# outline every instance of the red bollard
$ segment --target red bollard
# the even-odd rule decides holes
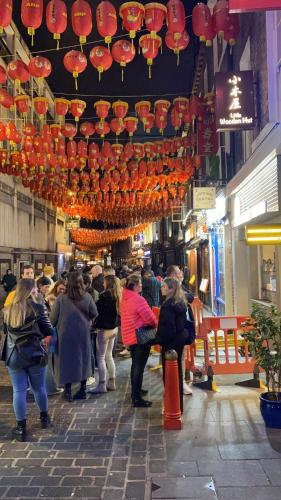
[[[182,430],[182,424],[180,404],[179,383],[178,373],[177,354],[175,350],[170,350],[165,353],[165,378],[164,401],[164,430]]]

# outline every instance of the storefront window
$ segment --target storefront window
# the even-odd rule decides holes
[[[277,303],[276,290],[276,251],[275,246],[271,245],[265,245],[261,247],[261,300],[268,302]]]

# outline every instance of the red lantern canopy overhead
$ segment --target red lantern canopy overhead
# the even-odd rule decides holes
[[[224,40],[232,46],[235,45],[236,41],[238,35],[240,30],[239,23],[239,15],[237,14],[229,14],[228,18],[227,19],[227,28],[224,34]]]
[[[90,61],[93,66],[98,70],[99,76],[99,80],[100,82],[102,72],[106,71],[112,66],[113,60],[111,53],[108,48],[101,46],[96,46],[91,50],[90,55]]]
[[[161,47],[162,43],[162,41],[160,37],[156,35],[157,36],[153,37],[149,34],[141,36],[141,37],[139,41],[139,44],[142,50],[142,54],[147,60],[147,64],[149,67],[149,78],[151,78],[151,67],[153,63],[153,60],[157,57],[159,48]]]
[[[213,27],[215,32],[220,39],[222,39],[227,28],[228,23],[227,22],[227,18],[229,14],[229,9],[228,0],[218,0],[214,7],[213,12],[212,20],[213,22]]]
[[[34,43],[35,30],[41,26],[43,18],[43,0],[37,0],[32,2],[29,0],[22,0],[21,5],[21,19],[24,26],[28,29],[28,33],[31,37],[32,41],[32,47]]]
[[[19,95],[14,98],[17,110],[24,118],[27,116],[30,104],[29,97],[28,95],[24,94],[23,95]]]
[[[173,34],[174,40],[180,39],[182,33],[184,32],[186,23],[185,18],[185,10],[183,2],[180,0],[170,0],[167,4],[167,23],[168,31]]]
[[[144,124],[146,123],[146,119],[150,111],[151,105],[150,101],[139,101],[135,106],[136,113],[137,113],[140,119],[143,123]]]
[[[125,127],[128,133],[131,138],[136,130],[137,130],[138,120],[136,117],[126,117],[124,120]]]
[[[152,38],[156,38],[156,34],[162,29],[167,13],[167,8],[163,4],[156,2],[152,2],[145,5],[145,22],[146,28],[151,34]]]
[[[167,114],[171,104],[170,101],[161,99],[156,101],[155,100],[154,106],[156,115],[157,114]]]
[[[199,37],[200,41],[206,43],[206,46],[211,46],[215,33],[213,29],[213,25],[211,12],[208,6],[202,3],[198,3],[194,8],[192,12],[192,26],[194,34]]]
[[[59,41],[61,37],[61,34],[65,32],[67,27],[67,8],[64,0],[52,0],[47,4],[46,11],[46,23],[48,31],[53,34],[54,40],[57,40],[57,48],[59,48]]]
[[[174,107],[181,118],[183,115],[187,110],[189,105],[189,101],[187,98],[183,97],[178,97],[173,100]]]
[[[46,78],[51,74],[52,68],[51,62],[46,58],[41,56],[37,56],[30,59],[28,70],[29,69],[31,76],[38,78]]]
[[[29,80],[30,76],[29,71],[27,65],[20,60],[14,60],[9,63],[7,68],[7,72],[10,78],[14,80],[16,85],[20,86],[18,85],[25,83]]]
[[[79,37],[79,41],[81,45],[86,43],[86,37],[91,33],[92,29],[92,13],[90,5],[87,0],[77,0],[72,4],[71,12],[72,28],[75,34]]]
[[[71,72],[73,76],[75,79],[75,86],[76,90],[78,89],[77,80],[78,77],[80,73],[81,73],[86,69],[87,65],[87,59],[83,52],[78,51],[74,50],[71,50],[65,54],[63,61],[65,67],[67,71]]]
[[[176,131],[181,127],[182,123],[182,118],[174,106],[171,113],[171,122],[173,127]]]
[[[118,118],[113,118],[110,123],[110,127],[113,133],[115,133],[117,137],[118,136],[124,131],[125,127],[125,126],[122,120]]]
[[[65,117],[68,111],[70,102],[67,99],[63,98],[56,98],[54,102],[55,106],[55,110],[56,116],[57,116],[60,123],[62,123],[63,119],[63,117]]]
[[[123,26],[129,33],[130,39],[134,39],[136,35],[136,31],[140,30],[141,28],[145,11],[144,7],[141,3],[132,1],[133,2],[127,2],[122,4],[120,8],[119,13],[120,17],[122,18]]]
[[[47,98],[45,97],[35,97],[37,98],[33,98],[33,104],[35,112],[39,115],[39,119],[42,120],[44,119],[48,110],[48,104],[49,102]]]
[[[4,29],[10,25],[12,19],[13,5],[13,0],[0,0],[0,33],[3,33]]]
[[[188,47],[190,40],[189,34],[185,30],[183,33],[182,32],[180,37],[175,40],[174,38],[174,34],[168,31],[166,34],[165,38],[165,42],[168,48],[172,50],[177,56],[177,65],[179,65],[179,55],[181,51],[186,49]]]
[[[71,114],[75,117],[75,121],[77,121],[78,122],[80,117],[81,117],[84,112],[86,108],[86,102],[82,100],[78,99],[76,99],[70,101],[70,110]]]
[[[102,121],[98,121],[95,126],[96,128],[96,133],[102,138],[110,132],[110,128],[109,124],[105,121],[104,120]]]
[[[106,118],[107,118],[111,105],[111,103],[107,101],[101,100],[94,103],[94,107],[96,111],[96,113],[99,119],[102,121]]]
[[[146,133],[150,133],[150,132],[154,125],[155,117],[153,113],[149,113],[146,118],[146,120],[144,124],[144,128]]]
[[[87,139],[95,133],[95,127],[93,123],[88,121],[84,121],[80,126],[80,133]]]
[[[113,102],[112,106],[114,114],[115,114],[116,118],[121,119],[125,118],[126,115],[128,111],[128,107],[129,107],[128,103],[120,100]]]
[[[120,64],[120,65],[122,69],[122,82],[123,80],[123,68],[134,59],[136,53],[135,48],[129,41],[125,40],[117,40],[112,47],[112,56],[115,61]]]
[[[61,131],[62,133],[65,138],[69,138],[71,141],[74,138],[77,132],[76,126],[72,123],[67,122],[67,123],[63,124],[65,125],[61,128]]]
[[[5,69],[0,65],[0,84],[5,84],[7,80],[7,74]]]
[[[98,4],[96,11],[96,15],[97,29],[100,35],[105,38],[105,43],[110,44],[112,37],[116,34],[117,30],[117,15],[116,10],[113,4],[107,0],[103,0]]]
[[[35,135],[36,131],[36,130],[35,126],[31,123],[26,123],[23,127],[23,132],[25,136],[27,136],[31,137]]]

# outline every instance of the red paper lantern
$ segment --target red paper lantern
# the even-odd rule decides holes
[[[101,100],[94,103],[94,107],[98,118],[102,121],[106,118],[107,118],[111,105],[111,103],[107,101]]]
[[[55,110],[56,116],[57,116],[60,123],[62,123],[63,119],[66,115],[68,111],[70,102],[66,99],[62,98],[56,98],[54,101],[55,106]]]
[[[95,133],[95,127],[93,123],[92,122],[84,121],[80,126],[80,133],[87,139]]]
[[[75,34],[79,37],[79,41],[81,45],[86,43],[86,37],[91,33],[92,29],[92,13],[90,5],[87,0],[77,0],[72,4],[71,12],[72,28]]]
[[[42,120],[44,119],[48,110],[48,99],[44,97],[35,97],[37,98],[33,98],[33,104],[35,112],[39,115],[39,119]]]
[[[100,35],[105,38],[105,43],[110,44],[113,36],[117,33],[117,15],[116,10],[113,4],[107,0],[103,0],[98,4],[96,11],[96,15],[97,29]]]
[[[80,117],[81,117],[84,112],[86,108],[86,102],[79,99],[75,99],[70,101],[70,112],[74,117],[76,122],[78,122]]]
[[[0,104],[7,109],[13,110],[14,104],[14,99],[5,89],[1,88],[0,89]]]
[[[28,68],[31,75],[32,76],[41,79],[46,78],[51,74],[52,68],[51,62],[46,58],[41,56],[38,56],[31,58]]]
[[[133,117],[126,117],[124,120],[125,127],[128,133],[129,133],[129,137],[132,137],[136,130],[137,130],[138,120],[137,118]]]
[[[119,64],[122,69],[122,82],[123,80],[123,68],[134,59],[136,53],[135,48],[129,41],[125,40],[119,40],[113,44],[112,49],[112,56],[115,61]]]
[[[143,19],[145,10],[143,5],[138,2],[127,2],[122,4],[120,8],[119,13],[120,17],[122,18],[123,26],[129,33],[130,39],[134,39],[136,35],[136,31],[140,30],[142,26]]]
[[[183,2],[180,0],[170,0],[167,4],[167,23],[168,31],[173,34],[175,40],[179,39],[184,31],[186,22],[185,19],[185,10]]]
[[[173,127],[176,131],[181,127],[182,123],[182,118],[174,106],[171,113],[171,122]]]
[[[4,29],[10,25],[12,19],[13,5],[13,0],[0,0],[0,33],[3,33]]]
[[[197,118],[201,119],[203,115],[203,104],[200,98],[196,95],[192,95],[190,99],[190,113],[193,120],[196,118]]]
[[[62,133],[65,138],[69,138],[71,140],[74,138],[77,132],[76,126],[72,123],[66,122],[68,123],[65,123],[61,130]]]
[[[96,133],[102,138],[110,132],[110,128],[109,124],[105,121],[104,120],[102,121],[98,121],[95,126],[96,128]]]
[[[180,117],[181,118],[182,118],[184,113],[187,111],[189,105],[189,101],[187,98],[183,97],[178,97],[173,100],[173,103],[176,110]]]
[[[199,37],[200,41],[206,43],[206,46],[212,46],[212,41],[215,35],[213,28],[212,17],[211,12],[208,6],[202,3],[198,3],[194,8],[192,12],[192,26],[194,34]]]
[[[179,55],[181,51],[186,49],[188,47],[190,40],[189,34],[185,30],[175,41],[174,34],[168,31],[166,34],[165,38],[165,42],[168,48],[174,52],[177,56],[177,65],[179,65]]]
[[[150,33],[152,38],[156,38],[156,34],[162,29],[167,13],[167,9],[164,5],[157,2],[153,2],[145,5],[145,22],[146,28]]]
[[[112,66],[113,60],[111,53],[106,47],[100,46],[96,46],[91,50],[90,55],[90,61],[93,66],[98,70],[99,76],[99,80],[100,82],[102,72],[106,71]]]
[[[116,143],[112,145],[112,149],[114,154],[117,159],[119,159],[123,151],[124,146],[122,144]]]
[[[125,126],[122,120],[117,118],[113,118],[110,123],[110,127],[113,133],[115,133],[116,136],[118,136],[124,131],[125,127]]]
[[[47,4],[46,11],[46,23],[48,31],[53,34],[54,40],[57,40],[57,48],[59,48],[59,41],[61,37],[61,34],[65,32],[67,27],[67,8],[64,0],[52,0]]]
[[[28,95],[19,95],[14,98],[17,110],[24,118],[27,116],[30,104]]]
[[[147,64],[149,68],[149,78],[151,78],[151,67],[153,63],[153,60],[157,57],[159,48],[161,47],[162,43],[162,41],[160,37],[156,35],[157,36],[153,37],[149,34],[141,36],[141,37],[139,41],[139,44],[142,50],[142,54],[147,60]]]
[[[114,114],[118,119],[123,120],[125,117],[128,111],[128,103],[120,100],[118,100],[112,104],[112,106]]]
[[[156,129],[157,127],[159,131],[163,136],[164,131],[167,126],[167,113],[163,112],[158,112],[160,113],[156,113],[155,118],[155,123]]]
[[[75,86],[76,90],[78,90],[77,79],[80,73],[81,73],[86,69],[87,65],[87,59],[83,52],[78,51],[74,50],[72,50],[66,53],[64,57],[63,62],[66,69],[68,71],[72,74],[75,80]]]
[[[150,132],[154,125],[155,117],[153,113],[149,113],[146,118],[146,120],[144,124],[144,128],[146,133],[150,133]]]
[[[5,69],[0,65],[0,84],[5,84],[7,80],[7,74]]]
[[[227,29],[228,24],[227,20],[229,13],[229,9],[228,0],[217,0],[217,2],[214,7],[213,12],[212,21],[213,19],[213,27],[215,32],[220,39],[224,38],[224,34]]]
[[[35,135],[36,131],[36,127],[31,123],[26,123],[23,127],[23,132],[25,136],[33,137]]]
[[[148,115],[150,111],[151,105],[150,101],[138,101],[140,102],[136,103],[135,108],[136,112],[140,119],[143,123],[144,125],[146,122],[146,118]]]
[[[21,5],[21,19],[24,26],[28,29],[28,34],[31,36],[32,44],[33,47],[34,41],[35,30],[41,26],[43,18],[43,0],[29,1],[31,0],[22,0]]]
[[[6,140],[6,128],[4,124],[0,122],[0,142],[1,142],[5,140]]]
[[[56,143],[59,139],[60,139],[62,135],[61,130],[61,126],[56,124],[51,124],[50,127],[50,129],[52,137]]]
[[[227,28],[225,32],[224,33],[224,40],[231,46],[235,45],[236,41],[238,35],[240,30],[239,23],[239,15],[237,14],[229,14],[228,18],[227,19]]]
[[[15,142],[15,138],[17,133],[16,127],[14,123],[15,122],[8,122],[6,125],[6,136],[8,141],[12,143]]]
[[[12,80],[14,80],[16,85],[21,86],[19,85],[25,83],[29,80],[30,76],[29,71],[27,65],[20,60],[14,60],[9,63],[7,68],[7,72],[9,76]]]
[[[159,100],[155,101],[154,106],[156,115],[157,114],[167,114],[171,104],[170,101],[160,99],[162,100]]]

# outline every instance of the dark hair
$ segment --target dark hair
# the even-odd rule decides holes
[[[68,279],[66,287],[66,293],[70,299],[74,300],[78,300],[78,301],[82,299],[85,293],[85,287],[81,273],[77,271],[73,271],[68,275]]]
[[[175,273],[176,273],[176,269],[177,271],[178,266],[174,265],[170,265],[170,267],[169,265],[166,271],[166,276],[169,277]]]
[[[83,282],[86,288],[87,287],[91,285],[91,279],[89,275],[89,274],[83,272],[82,279],[83,277]]]
[[[49,293],[55,296],[56,298],[58,295],[58,294],[57,290],[59,286],[64,285],[66,288],[66,284],[65,280],[61,279],[59,279],[55,284],[51,291]]]
[[[141,282],[141,277],[140,275],[132,274],[128,276],[126,280],[125,288],[133,291],[135,287],[139,285]]]
[[[22,275],[24,272],[24,270],[29,269],[34,269],[32,265],[30,264],[25,264],[22,268]]]
[[[52,283],[50,279],[48,277],[44,276],[40,278],[37,281],[37,287],[40,288],[40,286],[51,285]]]

